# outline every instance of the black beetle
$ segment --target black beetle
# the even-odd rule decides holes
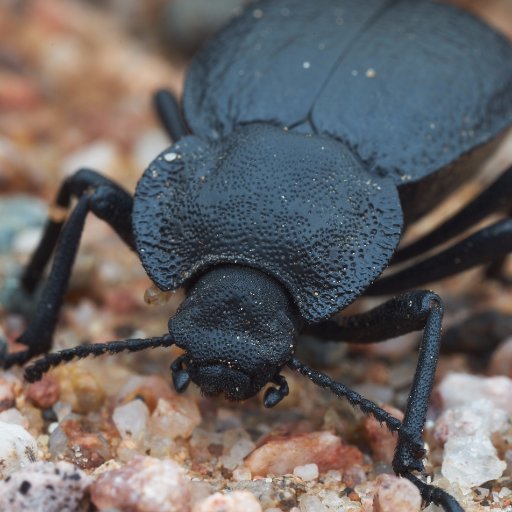
[[[459,213],[418,242],[397,251],[403,230],[473,175],[512,124],[512,45],[482,22],[450,6],[427,0],[262,0],[236,19],[198,54],[190,67],[183,100],[185,121],[173,96],[163,90],[156,95],[156,108],[175,144],[158,156],[140,179],[134,198],[115,183],[90,170],[82,169],[62,183],[55,205],[66,210],[74,197],[78,201],[66,220],[49,219],[42,240],[21,279],[22,289],[33,292],[55,248],[55,258],[37,310],[19,340],[28,350],[3,356],[4,368],[50,351],[52,338],[87,212],[91,211],[110,224],[131,249],[136,250],[151,280],[163,291],[185,286],[189,294],[169,324],[169,333],[161,337],[120,341],[79,347],[44,356],[26,369],[27,380],[34,381],[52,366],[77,357],[176,344],[186,351],[172,366],[174,384],[181,392],[192,379],[206,395],[224,394],[228,399],[241,400],[254,395],[269,382],[276,384],[265,391],[264,404],[271,408],[289,392],[281,370],[287,365],[369,413],[400,435],[394,461],[394,471],[415,483],[426,501],[442,505],[446,511],[462,511],[455,499],[441,489],[423,482],[414,472],[422,472],[424,451],[421,437],[438,357],[443,303],[433,291],[404,292],[369,312],[332,321],[328,319],[360,296],[396,293],[483,263],[498,264],[512,249],[512,222],[510,218],[512,167]],[[293,355],[300,330],[333,340],[375,342],[415,330],[423,330],[418,363],[403,423],[343,385],[308,367]],[[506,217],[394,274],[378,279],[385,268],[435,249],[496,211]]]

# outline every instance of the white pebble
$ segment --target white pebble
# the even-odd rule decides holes
[[[145,403],[142,400],[136,399],[114,409],[112,417],[115,425],[122,438],[131,438],[136,441],[141,439],[147,427],[149,416],[149,411]]]
[[[28,254],[32,253],[36,248],[41,238],[42,234],[42,228],[36,227],[32,228],[27,228],[22,231],[14,236],[12,243],[12,247],[14,252],[21,255]]]
[[[304,495],[300,498],[299,502],[300,512],[328,512],[327,508],[325,507],[317,496],[309,495]]]
[[[248,481],[252,479],[252,475],[249,469],[244,466],[240,466],[236,468],[235,469],[232,474],[233,478],[233,480],[238,481]]]
[[[470,436],[455,436],[448,439],[444,447],[444,456],[442,466],[442,472],[443,476],[453,483],[457,483],[462,488],[468,489],[472,487],[481,485],[490,480],[494,480],[501,477],[506,467],[506,463],[497,457],[497,453],[489,438],[484,435],[477,434]]]
[[[512,380],[506,376],[484,377],[476,376],[460,373],[451,373],[446,376],[436,389],[441,398],[445,408],[451,408],[465,404],[471,403],[483,398],[489,400],[498,408],[506,410],[509,414],[512,413],[512,401],[509,399],[512,394]]]
[[[0,422],[0,479],[4,479],[12,473],[28,464],[35,462],[39,457],[39,453],[36,441],[24,428],[19,425],[10,423]]]
[[[2,422],[19,425],[25,428],[28,428],[28,421],[18,410],[14,408],[10,408],[0,413],[0,422]]]
[[[160,398],[155,409],[152,414],[149,421],[149,432],[155,437],[162,437],[173,440],[179,437],[186,439],[190,437],[194,429],[199,425],[201,418],[199,410],[195,402],[185,397],[175,397],[172,402],[168,400]]]
[[[216,493],[197,503],[193,508],[193,512],[239,512],[243,510],[245,512],[262,512],[261,506],[253,494],[247,491],[234,491],[228,494]]]
[[[445,443],[448,438],[455,437],[478,435],[489,436],[493,433],[501,431],[508,427],[508,415],[506,411],[500,408],[496,408],[492,402],[486,399],[481,399],[467,404],[444,411],[441,416],[437,419],[434,430],[434,438],[441,444]]]
[[[305,481],[309,481],[317,479],[319,475],[319,470],[317,464],[311,463],[313,464],[307,464],[295,467],[293,471],[293,475],[300,478]]]
[[[0,510],[22,512],[42,511],[47,512],[83,512],[88,504],[87,491],[92,479],[79,469],[68,462],[60,461],[56,463],[40,461],[17,471],[7,480],[0,482]]]

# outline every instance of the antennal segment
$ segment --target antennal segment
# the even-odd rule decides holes
[[[34,382],[41,379],[43,375],[51,368],[57,366],[63,362],[84,358],[88,356],[99,356],[105,354],[115,354],[123,351],[136,352],[150,348],[165,347],[169,347],[175,343],[168,334],[163,336],[144,339],[142,338],[131,339],[102,343],[83,345],[48,354],[37,360],[26,368],[24,373],[25,379],[29,382]]]

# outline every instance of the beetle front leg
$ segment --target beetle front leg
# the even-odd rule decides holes
[[[417,443],[421,443],[421,437],[434,380],[440,346],[441,326],[443,311],[442,302],[438,295],[429,291],[412,291],[398,296],[365,313],[328,321],[307,328],[306,332],[324,339],[364,343],[377,342],[418,330],[423,330],[423,335],[419,350],[418,363],[411,389],[401,430],[407,432],[408,440],[404,439],[399,430],[399,441],[393,466],[396,472],[402,474],[414,470],[423,471],[423,465],[411,448],[411,435]]]
[[[438,295],[429,291],[412,291],[398,296],[371,310],[361,314],[328,321],[307,328],[306,332],[327,340],[348,341],[362,343],[371,343],[381,341],[417,330],[424,330],[419,350],[418,363],[411,388],[403,422],[398,431],[399,438],[393,462],[393,467],[396,473],[409,479],[414,482],[419,481],[414,475],[413,471],[423,472],[421,440],[436,369],[440,346],[443,309],[442,302]],[[449,511],[463,510],[446,504],[449,498],[456,503],[450,496],[435,487],[423,483],[419,488],[423,498],[428,501],[434,501]]]

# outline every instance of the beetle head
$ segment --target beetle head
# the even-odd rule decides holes
[[[279,383],[279,389],[270,388],[265,395],[265,405],[274,406],[287,392],[286,382],[278,373],[294,353],[298,317],[286,291],[272,278],[255,269],[234,265],[218,267],[203,275],[191,289],[189,294],[174,317],[169,320],[169,334],[186,353],[175,361],[171,367],[175,386],[181,392],[191,380],[196,383],[205,395],[212,396],[223,394],[230,400],[243,400],[255,395],[266,383],[271,382]]]

